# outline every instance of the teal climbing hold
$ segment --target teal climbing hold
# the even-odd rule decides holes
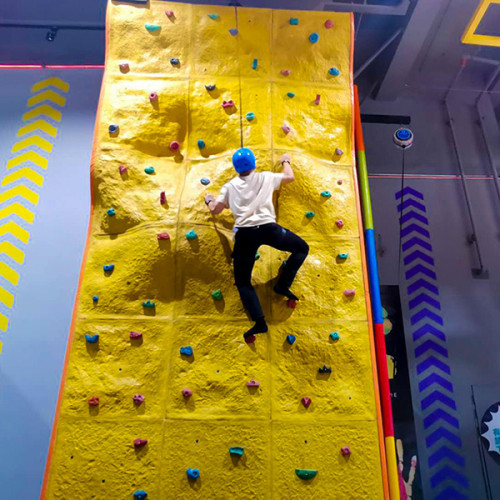
[[[143,490],[138,490],[134,492],[134,499],[137,500],[145,500],[147,497],[147,492]]]
[[[155,303],[152,301],[148,299],[148,300],[143,302],[142,305],[144,307],[151,308],[155,308]]]
[[[286,266],[287,262],[286,258],[284,261],[283,259],[282,265],[283,267]]]
[[[213,20],[215,20],[219,18],[219,15],[217,14],[208,14],[208,17]]]
[[[295,93],[291,92],[288,92],[287,95],[290,99],[291,98],[295,97]]]
[[[242,447],[237,446],[235,447],[230,447],[229,451],[231,455],[233,455],[242,456],[244,452],[244,448]]]
[[[309,480],[314,478],[317,474],[317,470],[297,469],[295,471],[297,476],[301,479],[305,480]]]
[[[317,33],[312,33],[309,37],[309,41],[312,43],[316,43],[319,39],[319,34]]]
[[[330,336],[331,340],[336,341],[340,339],[340,336],[338,332],[334,332],[330,333]]]
[[[144,169],[145,173],[150,174],[150,175],[155,173],[155,171],[154,167],[150,166]]]
[[[246,114],[246,118],[249,122],[250,121],[254,120],[255,116],[256,115],[252,112],[250,112]]]
[[[291,26],[292,25],[298,25],[299,23],[299,19],[297,18],[290,18],[289,22]]]
[[[197,141],[197,146],[198,144],[199,149],[201,149],[205,148],[206,145],[204,141],[200,139],[200,140]]]
[[[254,59],[252,65],[252,69],[256,70],[258,66],[258,59]]]
[[[114,208],[109,208],[107,211],[108,216],[115,216],[115,212]]]
[[[339,253],[338,256],[338,258],[344,260],[348,258],[348,253]]]
[[[339,76],[340,72],[337,67],[333,67],[329,69],[329,74],[333,76]]]
[[[330,191],[326,190],[321,192],[321,196],[328,198],[332,196]]]
[[[160,30],[161,28],[161,26],[160,25],[152,24],[145,24],[145,28],[146,28],[148,32],[155,32]]]
[[[255,255],[255,260],[258,260],[260,257],[260,255],[258,251]]]
[[[187,232],[186,235],[185,235],[188,240],[196,239],[197,237],[197,235],[194,230],[191,230]]]
[[[309,218],[313,218],[315,216],[315,212],[311,211],[307,211],[305,214],[306,217]]]
[[[99,339],[99,334],[91,335],[86,334],[85,337],[85,338],[88,343],[97,343]]]
[[[215,301],[216,300],[222,300],[223,297],[222,292],[219,288],[218,290],[214,291],[211,292],[211,294]]]

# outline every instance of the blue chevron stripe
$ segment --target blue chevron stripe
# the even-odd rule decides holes
[[[412,325],[417,323],[423,319],[426,318],[435,322],[441,325],[443,325],[443,321],[441,317],[433,312],[426,308],[423,308],[423,309],[416,313],[410,318],[411,322]]]
[[[432,385],[437,384],[448,391],[453,392],[453,384],[438,374],[436,373],[432,373],[419,383],[419,392],[422,392],[426,389]]]
[[[405,276],[407,280],[411,279],[412,278],[416,275],[420,273],[424,274],[425,275],[431,279],[436,279],[437,277],[434,271],[428,268],[421,264],[417,264],[412,268],[410,270],[406,271]]]
[[[416,342],[422,337],[427,334],[432,335],[444,342],[447,340],[443,332],[439,330],[432,325],[427,323],[426,323],[423,325],[413,333],[413,340]]]
[[[431,236],[430,235],[429,231],[414,223],[412,223],[401,230],[401,237],[403,238],[415,232],[418,233],[423,236],[428,238]]]
[[[423,420],[423,424],[425,429],[433,425],[433,424],[442,420],[450,425],[451,425],[457,429],[459,428],[459,423],[458,419],[446,411],[440,408],[438,408],[426,417]]]
[[[429,291],[437,295],[439,295],[439,291],[438,287],[424,279],[419,279],[415,281],[415,282],[408,286],[407,290],[409,295],[411,295],[421,288],[424,288]]]
[[[435,452],[429,455],[428,463],[429,467],[433,467],[443,460],[447,459],[453,462],[457,465],[461,467],[465,467],[465,459],[454,451],[445,445],[444,445]]]
[[[424,198],[423,194],[411,187],[408,186],[401,190],[395,193],[395,199],[397,200],[406,195],[412,195],[419,199],[424,200]]]
[[[421,293],[416,297],[410,300],[409,303],[409,309],[411,310],[420,305],[424,303],[426,303],[432,307],[433,307],[438,310],[441,310],[441,306],[439,301],[431,297],[425,293]]]
[[[410,198],[411,199],[406,199],[401,203],[397,206],[398,213],[403,211],[407,208],[409,207],[413,207],[424,212],[425,214],[426,210],[426,209],[424,205]]]
[[[438,369],[449,375],[450,374],[450,370],[449,366],[445,363],[432,356],[417,364],[417,372],[418,376],[421,373],[434,366]]]
[[[446,428],[442,427],[439,427],[432,433],[426,438],[426,443],[427,447],[432,447],[436,443],[442,439],[446,439],[452,444],[459,448],[463,445],[460,437]]]
[[[415,236],[403,243],[402,247],[402,251],[405,252],[411,248],[418,245],[419,246],[426,250],[431,252],[432,250],[432,245],[427,242],[416,236]]]
[[[420,214],[412,210],[406,213],[402,216],[400,218],[400,223],[403,224],[413,219],[418,221],[424,224],[428,225],[428,219]]]
[[[459,492],[454,488],[450,486],[449,486],[438,495],[434,497],[434,500],[468,500],[469,497]]]
[[[433,404],[439,402],[447,406],[452,410],[456,410],[456,405],[453,399],[452,399],[439,391],[436,390],[430,394],[421,401],[421,409],[424,410],[431,406]]]
[[[404,257],[404,264],[407,265],[418,259],[419,259],[425,262],[430,265],[434,265],[434,259],[426,254],[425,254],[419,250],[415,250],[415,251],[408,255],[409,256]]]
[[[442,355],[444,357],[448,357],[448,353],[447,349],[438,344],[432,340],[429,339],[418,346],[415,350],[415,358],[417,358],[424,354],[428,353],[431,350],[438,354]]]
[[[431,477],[431,486],[434,488],[440,485],[440,484],[448,479],[450,479],[458,483],[465,488],[468,488],[469,484],[468,480],[463,474],[458,472],[454,469],[449,466],[445,466]]]

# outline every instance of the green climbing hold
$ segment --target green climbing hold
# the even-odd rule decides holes
[[[155,171],[154,167],[150,166],[144,169],[145,173],[150,174],[150,175],[155,173]]]
[[[145,28],[146,28],[148,32],[155,32],[160,30],[161,28],[161,26],[160,25],[152,24],[145,24]]]
[[[246,118],[249,122],[250,121],[254,120],[255,116],[254,112],[249,112],[246,114]]]
[[[314,478],[317,474],[317,470],[297,469],[295,471],[297,476],[301,479],[305,480],[309,480]]]
[[[297,18],[290,18],[289,22],[291,26],[292,25],[298,25],[299,23],[299,19]]]
[[[334,332],[330,333],[330,336],[331,340],[336,341],[340,339],[340,336],[338,332]]]
[[[208,17],[213,20],[215,20],[219,18],[219,15],[217,14],[208,14]]]
[[[221,290],[219,289],[215,291],[212,291],[211,296],[216,300],[222,300],[223,296]]]
[[[255,260],[258,260],[260,257],[260,255],[258,251],[255,255]]]
[[[307,211],[305,214],[305,215],[307,218],[311,218],[315,216],[315,212],[311,211]]]
[[[152,301],[148,299],[148,300],[142,303],[143,308],[144,307],[153,308],[155,307],[155,303]]]
[[[326,190],[321,192],[321,196],[328,198],[332,196],[330,191]]]
[[[348,253],[339,253],[338,256],[338,258],[344,260],[348,258]]]
[[[237,446],[235,447],[231,447],[229,450],[229,451],[231,455],[235,455],[242,456],[244,452],[244,448],[242,447]]]
[[[291,92],[289,92],[288,91],[287,96],[291,98],[295,97],[295,93]]]
[[[189,240],[196,239],[197,237],[197,235],[194,230],[191,230],[186,233],[186,238]]]

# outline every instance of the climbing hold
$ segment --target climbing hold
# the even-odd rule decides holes
[[[249,387],[259,387],[260,385],[261,384],[257,381],[253,379],[252,379],[245,384]]]
[[[317,94],[314,102],[315,102],[316,105],[319,105],[320,103],[320,98],[321,98],[320,94]]]
[[[152,301],[148,299],[149,300],[144,301],[142,304],[143,307],[151,308],[155,308],[155,303]]]
[[[206,90],[210,92],[211,91],[215,90],[216,86],[215,84],[210,84],[212,85],[205,85]]]
[[[256,70],[258,66],[258,59],[254,59],[252,65],[252,69]]]
[[[135,448],[141,448],[145,446],[148,442],[148,440],[146,439],[142,439],[139,438],[135,439],[133,443]]]
[[[144,490],[138,490],[134,492],[134,499],[137,500],[145,500],[147,497],[147,492]]]
[[[234,102],[231,100],[227,101],[223,101],[222,106],[224,109],[234,107]]]
[[[332,19],[327,19],[324,24],[324,27],[328,29],[332,28],[334,24]]]
[[[114,208],[109,208],[107,211],[108,216],[113,217],[111,216],[115,216],[115,212]]]
[[[90,335],[86,334],[85,337],[86,341],[89,343],[97,343],[99,339],[99,334]]]
[[[163,190],[160,194],[160,202],[162,205],[166,203],[166,195],[164,191]]]
[[[183,397],[187,398],[191,396],[192,395],[192,391],[189,389],[186,388],[182,390],[182,393]]]
[[[291,130],[289,126],[285,123],[286,124],[283,124],[281,128],[282,128],[283,132],[286,134],[288,134],[290,131]]]
[[[199,478],[200,473],[198,469],[194,469],[188,468],[186,472],[188,478],[191,479],[195,480],[198,478]]]
[[[88,400],[88,404],[91,406],[98,406],[99,404],[99,397],[95,396],[93,397],[92,397]]]
[[[289,22],[291,26],[292,25],[298,25],[299,23],[299,19],[297,18],[290,18]]]
[[[255,116],[256,115],[252,112],[250,112],[246,114],[246,118],[249,122],[250,121],[254,120]]]
[[[312,33],[309,37],[309,41],[312,43],[316,43],[319,39],[319,34],[315,33]]]
[[[347,289],[344,291],[344,295],[347,297],[353,297],[355,294],[355,290],[353,289]]]
[[[181,347],[180,349],[180,353],[181,355],[192,356],[193,354],[193,349],[191,346],[187,346],[185,347]]]
[[[170,61],[171,65],[176,66],[178,66],[180,64],[180,60],[177,58],[171,58]]]
[[[341,448],[341,452],[343,456],[347,456],[351,454],[351,450],[350,450],[349,446],[345,446]]]
[[[256,339],[255,335],[250,335],[246,337],[244,337],[245,342],[248,344],[254,343],[256,340]]]
[[[302,403],[305,408],[307,409],[310,405],[312,401],[311,400],[309,397],[303,397],[301,400]]]
[[[93,296],[92,299],[94,303],[97,303],[99,299],[98,296]]]
[[[339,221],[338,219],[335,223],[338,228],[342,228],[344,226],[344,222],[343,221],[339,219]]]
[[[291,71],[289,70],[284,69],[286,70],[281,70],[281,74],[284,76],[289,76],[291,73]]]
[[[222,300],[223,296],[221,290],[219,289],[215,291],[212,291],[211,293],[212,297],[216,300]]]
[[[108,129],[110,134],[113,134],[118,132],[119,130],[119,125],[114,124],[110,124]]]
[[[185,235],[188,240],[191,240],[197,238],[197,235],[194,230],[189,230]]]
[[[139,405],[143,403],[145,399],[144,395],[140,394],[135,394],[133,397],[133,401],[135,405]]]
[[[130,68],[128,63],[120,63],[119,66],[120,71],[123,73],[124,73],[128,72]]]
[[[155,173],[155,171],[154,167],[150,166],[144,169],[145,173],[150,174],[150,175]]]
[[[124,174],[127,173],[127,167],[126,167],[122,165],[121,166],[120,164],[119,169],[120,174]]]
[[[150,102],[154,102],[158,101],[158,94],[156,92],[152,92],[149,94],[149,98]]]
[[[340,157],[341,156],[345,153],[344,152],[342,149],[338,148],[336,148],[335,153],[335,155]]]
[[[200,140],[197,141],[198,148],[201,149],[205,148],[205,146],[206,146],[204,141],[200,139]]]
[[[157,240],[169,240],[170,238],[170,237],[169,233],[165,232],[163,233],[158,233],[157,236]]]
[[[289,344],[291,345],[295,342],[296,338],[294,335],[290,334],[288,334],[286,339]]]
[[[260,257],[260,255],[258,251],[255,255],[255,260],[258,260]]]
[[[330,337],[332,341],[336,341],[340,339],[340,336],[338,332],[332,332],[331,334],[330,332]]]
[[[204,185],[206,185],[210,184],[210,179],[206,178],[202,178],[201,180],[200,178],[200,182]]]
[[[337,182],[338,185],[342,185],[343,184],[343,180],[339,179]]]
[[[330,75],[335,76],[339,76],[340,72],[337,67],[331,67],[328,71]]]
[[[287,307],[291,308],[295,308],[297,304],[297,301],[294,299],[288,299],[287,302]]]
[[[145,24],[145,27],[148,32],[155,32],[160,30],[161,28],[161,26],[160,25],[152,24]]]
[[[230,29],[229,30],[229,31],[232,36],[236,36],[238,34],[238,30],[234,28]]]
[[[129,335],[131,339],[138,339],[143,337],[142,333],[134,331],[130,331]]]
[[[318,372],[322,374],[327,373],[331,373],[332,370],[331,367],[327,367],[325,364],[324,366],[318,369]]]
[[[326,190],[321,192],[321,196],[328,198],[332,196],[330,191]]]
[[[295,97],[295,93],[291,92],[288,92],[287,95],[290,99],[291,98]]]
[[[180,145],[178,141],[172,141],[169,146],[170,150],[176,152],[174,151],[178,151],[180,147]]]
[[[305,214],[306,218],[313,218],[315,216],[315,212],[311,211],[307,211]]]
[[[318,471],[316,470],[296,469],[295,471],[297,476],[301,479],[305,480],[309,480],[314,478],[317,474]]]
[[[285,261],[284,259],[281,265],[282,267],[286,266],[287,262],[286,258]]]
[[[244,452],[244,448],[242,447],[237,446],[233,447],[230,447],[229,452],[232,455],[242,456]]]
[[[338,258],[344,260],[348,258],[348,253],[339,253],[338,256]]]
[[[108,265],[104,265],[103,268],[104,272],[111,272],[113,271],[115,266],[113,265],[115,264],[110,264]]]
[[[219,15],[217,14],[208,14],[208,17],[213,20],[215,20],[219,18]]]
[[[165,11],[166,16],[170,19],[175,17],[175,15],[173,11],[169,10]]]

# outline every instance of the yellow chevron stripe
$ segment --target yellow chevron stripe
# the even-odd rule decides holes
[[[4,253],[20,264],[24,263],[24,252],[16,247],[11,243],[7,241],[2,241],[4,242],[0,242],[0,253]]]
[[[39,82],[33,85],[31,92],[33,93],[50,86],[53,86],[63,91],[64,92],[68,92],[69,88],[69,84],[60,79],[55,77],[52,77],[45,80]]]
[[[24,167],[12,173],[5,176],[2,180],[1,185],[4,186],[16,181],[21,178],[25,177],[33,182],[37,185],[41,187],[43,185],[44,177],[34,170],[28,167]]]
[[[48,141],[42,137],[38,135],[34,135],[29,137],[14,144],[12,148],[12,152],[15,153],[21,150],[32,146],[36,146],[45,151],[49,153],[52,152],[53,145]]]
[[[28,100],[28,107],[30,107],[40,103],[41,102],[48,100],[52,101],[62,107],[66,104],[66,98],[55,92],[51,90],[47,90],[32,97]]]
[[[14,300],[14,296],[9,292],[2,287],[0,285],[0,302],[4,303],[7,307],[12,308]]]
[[[3,331],[7,331],[8,325],[8,318],[4,315],[0,313],[0,329]],[[1,345],[0,347],[1,349]]]
[[[14,285],[17,285],[19,281],[19,273],[18,273],[5,263],[0,261],[0,276],[4,277],[6,279],[11,283]]]
[[[22,118],[24,122],[33,118],[42,115],[46,115],[59,122],[61,119],[61,112],[50,106],[45,104],[32,109],[24,114]]]
[[[25,220],[29,223],[32,223],[34,219],[34,214],[28,209],[22,205],[20,203],[16,202],[0,210],[0,219],[7,217],[14,214],[17,215]],[[1,242],[0,245],[1,248]]]
[[[13,221],[8,221],[7,223],[0,225],[0,236],[7,234],[11,234],[17,238],[24,243],[27,244],[29,240],[30,233]]]
[[[46,169],[48,164],[48,159],[42,156],[34,151],[28,151],[17,156],[13,158],[7,162],[7,169],[13,168],[27,161],[30,161],[43,168]]]
[[[52,137],[56,137],[57,133],[57,129],[51,124],[44,120],[38,120],[31,123],[19,129],[17,136],[22,136],[35,130],[39,129],[45,132]]]
[[[0,204],[16,196],[21,196],[28,200],[31,203],[35,205],[38,204],[39,199],[39,195],[24,185],[19,185],[3,193],[0,193]]]

